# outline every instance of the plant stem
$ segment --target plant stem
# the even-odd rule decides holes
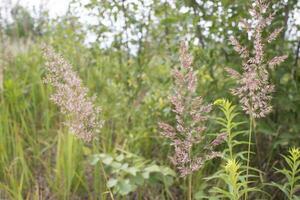
[[[188,177],[188,200],[192,200],[192,175],[191,173]]]
[[[289,198],[287,199],[292,199],[294,191],[295,176],[297,172],[296,173],[297,169],[296,164],[296,160],[293,159],[293,165],[291,178],[290,189],[289,194]]]
[[[99,162],[103,173],[104,179],[105,177],[105,181],[107,184],[108,180],[108,177],[107,176],[103,165],[102,162]],[[106,186],[106,188],[107,188],[110,195],[110,198],[113,200],[114,200],[114,197],[112,192],[110,188]]]
[[[249,168],[250,162],[250,157],[251,147],[252,131],[254,119],[252,115],[250,115],[250,122],[249,133],[248,144],[247,157],[247,161],[246,176],[246,184],[248,185]],[[246,192],[245,195],[245,200],[247,200],[248,196],[248,192]]]
[[[188,200],[192,200],[192,173],[188,175]],[[189,157],[191,160],[191,156],[190,158],[191,154],[191,149],[189,149]]]
[[[261,150],[259,141],[260,141],[258,137],[259,137],[257,132],[255,131],[256,129],[256,124],[254,119],[253,122],[253,134],[255,138],[256,151],[256,155],[257,161],[259,168],[261,167],[261,162],[262,164],[261,159],[262,161],[261,156],[261,152],[262,152]]]
[[[232,144],[232,137],[230,125],[231,125],[231,121],[228,120],[228,116],[227,119],[228,123],[226,129],[227,127],[228,139],[228,146],[230,155],[230,159],[233,159],[233,155]]]

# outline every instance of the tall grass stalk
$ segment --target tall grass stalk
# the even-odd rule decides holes
[[[192,175],[191,173],[188,177],[188,200],[192,200]]]
[[[253,127],[254,123],[254,119],[252,115],[250,115],[249,120],[250,120],[249,127],[248,144],[247,157],[246,174],[246,180],[247,184],[249,183],[248,180],[249,175],[250,161],[251,148],[252,138]],[[249,198],[248,197],[248,192],[246,192],[245,195],[245,199]]]
[[[269,36],[265,37],[263,33],[267,27],[271,25],[275,15],[275,11],[267,16],[266,13],[270,5],[267,1],[259,0],[255,0],[251,8],[249,9],[249,13],[252,19],[251,20],[243,19],[240,23],[243,28],[248,35],[253,33],[251,40],[253,44],[253,49],[251,50],[241,44],[233,35],[229,39],[235,50],[243,60],[242,67],[243,72],[241,73],[231,68],[227,68],[227,72],[231,75],[232,78],[236,80],[238,87],[232,89],[232,94],[239,97],[239,101],[243,109],[249,116],[250,123],[248,141],[247,164],[247,181],[248,183],[248,178],[250,163],[250,156],[252,136],[255,129],[255,118],[259,119],[267,116],[272,110],[271,100],[275,87],[269,80],[269,71],[274,70],[274,67],[280,65],[288,56],[286,55],[276,56],[269,60],[266,59],[265,45],[275,40],[283,29],[282,27],[274,30]],[[248,196],[246,191],[245,198],[246,200]],[[258,145],[256,142],[257,149],[258,151]]]
[[[55,180],[53,183],[54,188],[58,192],[58,196],[62,199],[71,199],[71,190],[76,191],[76,190],[81,182],[82,168],[83,161],[82,148],[82,143],[72,134],[64,134],[60,133],[58,136],[57,148],[56,159],[55,175]]]

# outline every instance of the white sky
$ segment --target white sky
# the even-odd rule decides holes
[[[66,12],[69,4],[71,0],[0,0],[0,5],[1,7],[9,5],[14,5],[18,3],[21,5],[26,7],[33,11],[34,8],[38,9],[40,5],[44,5],[46,8],[46,10],[49,10],[49,14],[51,18],[62,15]]]
[[[8,3],[14,5],[17,3],[18,3],[26,7],[31,9],[35,7],[37,8],[41,5],[46,5],[47,10],[49,10],[49,13],[50,17],[54,17],[62,15],[67,11],[68,6],[71,1],[72,0],[0,0],[0,6],[3,6]],[[297,24],[300,24],[300,12],[295,12],[296,16]],[[88,0],[81,0],[80,2],[84,4],[90,1]],[[300,5],[300,2],[297,3]]]
[[[66,13],[69,3],[73,0],[0,0],[0,7],[4,7],[8,5],[14,5],[18,3],[23,6],[31,10],[31,11],[38,10],[39,10],[40,5],[44,6],[45,10],[48,10],[50,18],[53,18],[64,15]],[[86,23],[91,24],[93,23],[94,19],[88,16],[88,13],[86,13],[83,8],[82,10],[76,10],[81,12],[83,13],[76,13],[77,16],[80,16],[82,22]],[[300,11],[298,11],[300,10],[294,11],[295,22],[294,23],[298,25],[300,25]],[[291,35],[295,35],[296,37],[300,37],[300,33],[299,32],[295,33],[295,27],[290,27],[290,32],[295,34],[291,34]],[[80,0],[80,4],[84,5],[90,1],[91,0]],[[300,5],[300,0],[298,3],[299,7]],[[119,24],[117,23],[118,24],[114,24],[115,26]],[[119,25],[121,28],[121,23]],[[151,1],[153,0],[149,0],[149,2]]]

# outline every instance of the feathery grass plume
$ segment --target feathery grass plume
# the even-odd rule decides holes
[[[269,4],[261,0],[256,0],[253,7],[249,12],[253,19],[251,23],[248,23],[245,19],[240,23],[249,35],[252,35],[254,49],[252,54],[247,48],[242,46],[237,39],[232,36],[229,38],[231,43],[234,47],[234,49],[240,56],[243,60],[243,73],[241,74],[234,70],[235,69],[227,68],[226,70],[230,76],[236,80],[238,84],[237,88],[232,89],[233,94],[239,97],[243,109],[247,114],[251,115],[255,118],[260,118],[264,117],[272,111],[272,107],[270,102],[272,98],[271,94],[273,93],[275,86],[269,83],[269,74],[268,69],[273,70],[275,66],[280,64],[288,57],[285,55],[276,57],[268,61],[265,60],[264,55],[264,49],[265,43],[269,43],[276,39],[283,28],[277,28],[266,38],[262,38],[262,33],[265,28],[270,25],[274,17],[275,12],[265,17]]]
[[[263,37],[262,33],[271,23],[274,17],[275,12],[268,15],[267,11],[269,4],[262,0],[255,0],[253,7],[248,11],[252,18],[249,24],[245,19],[240,23],[252,40],[253,44],[253,51],[249,51],[246,47],[243,47],[237,39],[232,36],[229,38],[231,43],[234,47],[234,50],[239,54],[243,61],[242,65],[243,69],[242,75],[233,69],[226,69],[231,77],[236,80],[238,87],[232,89],[232,93],[237,96],[238,96],[243,110],[249,115],[250,123],[248,143],[247,159],[246,182],[248,182],[248,177],[250,166],[250,156],[251,148],[252,132],[255,132],[255,118],[260,118],[264,117],[272,111],[271,101],[274,90],[274,85],[270,83],[268,70],[273,70],[274,66],[278,65],[286,59],[286,55],[273,58],[269,61],[266,62],[264,48],[266,43],[269,43],[276,39],[283,28],[277,29],[266,38]],[[245,194],[245,199],[249,198],[247,191]]]
[[[274,183],[269,184],[281,190],[289,200],[298,199],[299,199],[300,196],[295,193],[299,191],[300,185],[299,181],[300,179],[300,149],[294,147],[289,150],[289,155],[287,156],[283,156],[288,166],[287,168],[280,169],[276,169],[276,172],[279,173],[283,174],[287,180],[286,180],[282,183]]]
[[[211,110],[211,105],[205,105],[201,96],[196,96],[195,92],[197,84],[197,80],[196,75],[191,65],[192,63],[192,59],[184,42],[182,42],[180,49],[180,56],[182,68],[173,70],[173,76],[175,80],[174,95],[169,98],[174,107],[173,111],[176,115],[176,120],[177,124],[174,127],[165,123],[159,123],[159,126],[162,130],[161,134],[170,139],[175,149],[175,153],[171,158],[172,163],[176,166],[182,176],[185,176],[199,169],[204,163],[206,161],[215,157],[221,156],[221,153],[212,150],[213,148],[223,142],[226,136],[223,134],[219,136],[213,141],[205,146],[204,150],[205,152],[195,155],[191,152],[194,146],[203,141],[204,137],[205,137],[203,133],[206,128],[204,125],[207,120],[207,115]]]
[[[52,48],[45,45],[43,45],[43,55],[46,60],[46,69],[47,73],[45,78],[45,82],[53,86],[55,90],[54,94],[51,95],[51,100],[57,105],[58,105],[62,113],[68,116],[67,120],[65,123],[69,128],[71,133],[75,134],[79,138],[87,142],[91,141],[94,136],[101,128],[104,122],[98,118],[101,110],[99,107],[95,106],[95,97],[91,98],[88,95],[88,89],[82,85],[82,82],[78,75],[72,70],[72,66],[60,55],[55,52]]]

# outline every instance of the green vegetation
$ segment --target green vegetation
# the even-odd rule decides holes
[[[293,0],[275,0],[264,15],[276,10],[272,24],[260,33],[266,39],[274,30],[284,28],[275,41],[264,44],[264,57],[271,58],[282,55],[288,55],[287,59],[273,70],[266,67],[269,76],[268,81],[276,86],[270,102],[273,111],[259,119],[244,112],[240,98],[231,94],[231,89],[238,86],[225,69],[230,66],[242,75],[242,59],[235,51],[237,45],[231,46],[233,35],[244,46],[252,49],[255,45],[249,35],[240,33],[242,29],[238,21],[249,17],[250,1],[243,0],[235,1],[186,0],[182,1],[142,0],[131,1],[93,0],[83,3],[79,0],[72,0],[67,13],[54,19],[49,17],[48,12],[41,7],[38,14],[25,7],[6,4],[8,9],[0,6],[0,195],[0,199],[22,200],[61,199],[140,199],[182,200],[187,199],[284,199],[295,200],[300,198],[299,184],[300,148],[300,66],[299,62],[300,46],[299,36],[300,30],[296,17],[300,9],[299,1]],[[74,71],[82,81],[82,85],[89,89],[88,96],[96,96],[94,104],[101,107],[100,119],[104,121],[103,127],[90,143],[76,137],[65,123],[68,118],[51,99],[56,88],[43,81],[48,73],[42,48],[45,44],[50,46],[72,65]],[[175,69],[182,68],[180,57],[180,41],[185,41],[193,58],[192,68],[197,81],[195,88],[187,93],[186,98],[201,96],[204,104],[214,103],[205,123],[206,129],[197,132],[203,119],[199,117],[196,125],[193,113],[179,115],[193,128],[194,142],[188,153],[194,157],[202,152],[206,162],[196,161],[199,168],[185,177],[169,158],[174,154],[174,142],[165,138],[158,124],[163,121],[178,130],[178,122],[170,96],[175,96],[174,81],[178,81],[172,75]],[[177,133],[183,144],[188,130]],[[192,162],[179,163],[194,170]],[[89,17],[79,17],[81,12],[89,13]],[[270,65],[264,59],[262,66]],[[203,144],[196,141],[203,138]]]

